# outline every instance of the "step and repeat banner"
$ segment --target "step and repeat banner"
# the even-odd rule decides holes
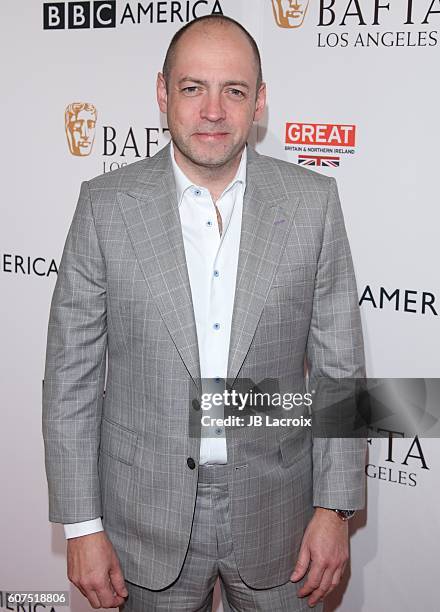
[[[268,91],[267,114],[251,134],[258,151],[337,178],[356,270],[370,377],[440,377],[438,350],[440,299],[438,228],[440,223],[438,169],[440,29],[440,0],[213,0],[141,1],[127,0],[87,1],[1,0],[0,9],[2,108],[2,186],[0,236],[2,442],[0,446],[1,502],[0,589],[70,591],[70,610],[79,612],[91,609],[66,577],[65,541],[62,526],[49,524],[41,429],[41,397],[49,307],[64,243],[82,181],[154,154],[169,141],[166,120],[157,110],[154,83],[171,36],[180,26],[198,16],[220,12],[239,20],[253,34],[260,48]],[[405,432],[386,432],[385,439],[370,439],[367,471],[368,507],[351,522],[351,567],[340,587],[326,603],[326,609],[347,612],[433,612],[439,609],[435,591],[440,525],[440,447],[437,439],[405,437]],[[49,604],[22,608],[7,603],[1,594],[0,607],[15,610],[62,610],[61,606]]]

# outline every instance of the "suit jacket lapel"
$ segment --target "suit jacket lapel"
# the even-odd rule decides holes
[[[248,146],[248,161],[246,189],[243,205],[243,212],[235,297],[232,321],[228,368],[228,384],[232,384],[237,376],[252,342],[272,280],[282,255],[299,199],[288,195],[275,165],[271,165],[270,161],[259,156],[252,148]]]
[[[152,296],[175,345],[188,371],[196,384],[200,389],[200,367],[196,327],[189,279],[186,262],[177,198],[168,145],[153,158],[156,162],[145,174],[140,176],[136,185],[126,193],[117,193],[123,218],[140,266]]]

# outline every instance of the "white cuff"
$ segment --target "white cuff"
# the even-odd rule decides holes
[[[68,524],[64,524],[64,530],[66,539],[72,538],[91,534],[96,532],[103,531],[103,527],[101,517],[85,521]]]

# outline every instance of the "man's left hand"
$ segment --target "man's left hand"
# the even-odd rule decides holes
[[[295,569],[290,579],[294,582],[299,581],[306,573],[310,565],[310,567],[306,581],[298,592],[299,597],[309,596],[308,603],[312,607],[325,598],[339,583],[349,557],[348,534],[348,522],[343,520],[332,510],[324,508],[316,508],[314,515],[307,527],[303,537]]]

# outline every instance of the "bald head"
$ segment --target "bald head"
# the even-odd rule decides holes
[[[231,18],[221,15],[215,14],[201,17],[188,23],[175,33],[171,41],[166,54],[162,71],[167,85],[168,86],[172,69],[175,63],[176,57],[189,34],[195,34],[197,30],[206,37],[236,35],[242,36],[249,46],[255,66],[256,80],[256,91],[257,93],[263,80],[261,63],[261,59],[258,47],[254,39],[248,31],[238,22]]]

